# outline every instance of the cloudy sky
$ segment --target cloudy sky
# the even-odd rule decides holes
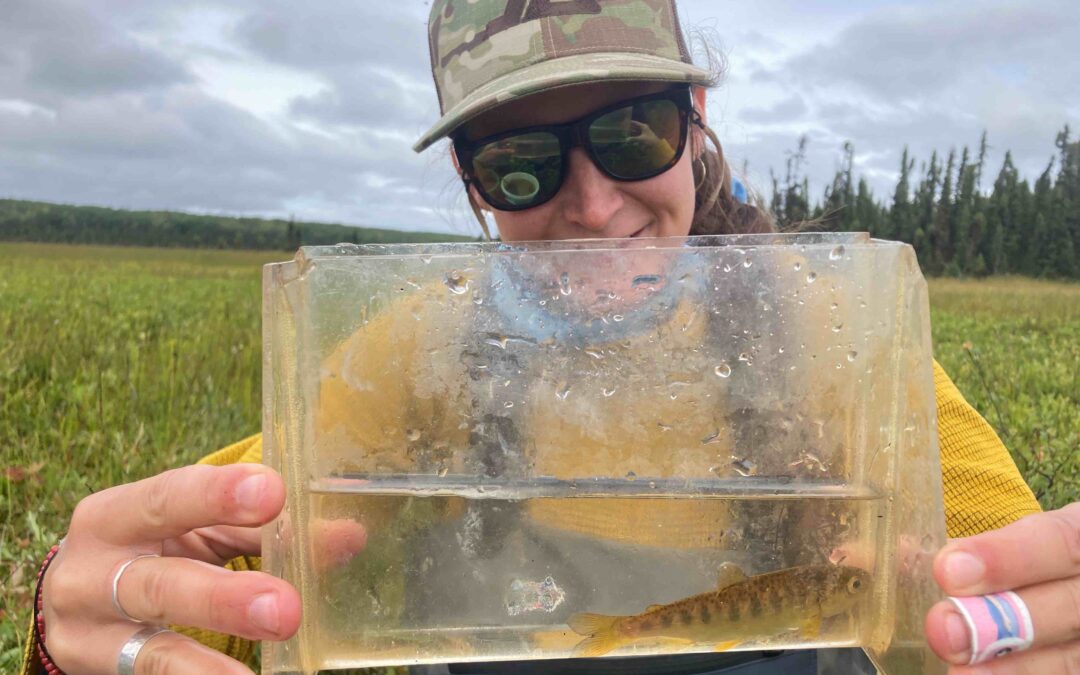
[[[0,22],[0,197],[225,214],[255,214],[398,228],[474,233],[443,144],[416,156],[409,145],[439,114],[426,56],[426,0],[82,0],[3,0]],[[728,59],[727,81],[710,96],[708,115],[736,169],[746,166],[750,185],[767,190],[770,166],[780,173],[800,134],[809,136],[808,172],[816,195],[836,169],[844,140],[855,143],[857,170],[868,177],[880,198],[891,194],[903,145],[908,144],[918,160],[928,160],[931,150],[976,144],[983,128],[989,131],[991,175],[996,175],[1005,149],[1011,149],[1023,173],[1033,179],[1050,161],[1055,133],[1067,122],[1080,131],[1080,4],[1075,0],[865,0],[861,2],[782,0],[678,0],[684,25],[709,33]]]

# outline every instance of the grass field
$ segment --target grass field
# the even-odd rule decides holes
[[[24,636],[34,575],[44,552],[63,535],[73,505],[87,493],[190,462],[216,448],[259,430],[260,413],[260,266],[286,254],[0,244],[0,654],[0,672],[15,672]],[[1080,286],[1015,279],[985,281],[940,280],[930,283],[935,354],[970,400],[999,431],[1046,509],[1080,499]]]

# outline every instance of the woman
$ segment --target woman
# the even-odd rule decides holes
[[[417,151],[448,135],[454,137],[455,159],[484,230],[484,208],[492,212],[502,240],[660,236],[769,230],[768,217],[740,199],[717,141],[705,123],[705,100],[710,74],[690,64],[671,0],[436,0],[429,23],[431,58],[444,117],[417,143]],[[257,570],[259,526],[272,520],[282,507],[285,492],[279,475],[259,465],[261,441],[255,436],[214,454],[203,463],[88,496],[75,509],[66,539],[46,564],[40,587],[36,626],[24,673],[42,672],[47,662],[67,673],[243,673],[253,640],[283,640],[297,630],[301,604],[294,588]],[[935,370],[949,534],[957,538],[935,559],[936,578],[947,594],[961,597],[1016,589],[1031,613],[1035,631],[1032,648],[975,669],[955,668],[954,673],[1072,672],[1080,661],[1080,505],[1042,515],[997,437],[965,402],[940,369]],[[679,90],[691,84],[687,124],[672,131],[661,118],[628,136],[611,138],[591,113],[618,109],[623,102]],[[940,603],[927,615],[926,636],[934,650],[951,664],[965,664],[972,658],[972,637],[956,604]],[[174,632],[148,632],[136,624],[201,626],[193,634],[209,646]],[[364,547],[365,533],[348,530],[340,545],[345,558]],[[550,129],[584,118],[587,124]]]

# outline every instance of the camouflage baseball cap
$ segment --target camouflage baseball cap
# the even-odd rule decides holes
[[[420,152],[468,120],[498,104],[556,87],[599,80],[637,80],[709,83],[710,73],[692,64],[678,21],[674,0],[434,0],[429,21],[429,43],[432,68],[443,117],[416,142],[413,150]]]

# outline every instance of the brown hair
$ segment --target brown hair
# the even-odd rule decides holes
[[[766,210],[752,203],[742,203],[734,198],[732,183],[732,172],[724,156],[722,147],[716,135],[708,125],[702,125],[699,130],[712,141],[714,148],[704,148],[694,160],[695,196],[695,211],[690,230],[691,235],[765,233],[777,231],[774,222]]]

